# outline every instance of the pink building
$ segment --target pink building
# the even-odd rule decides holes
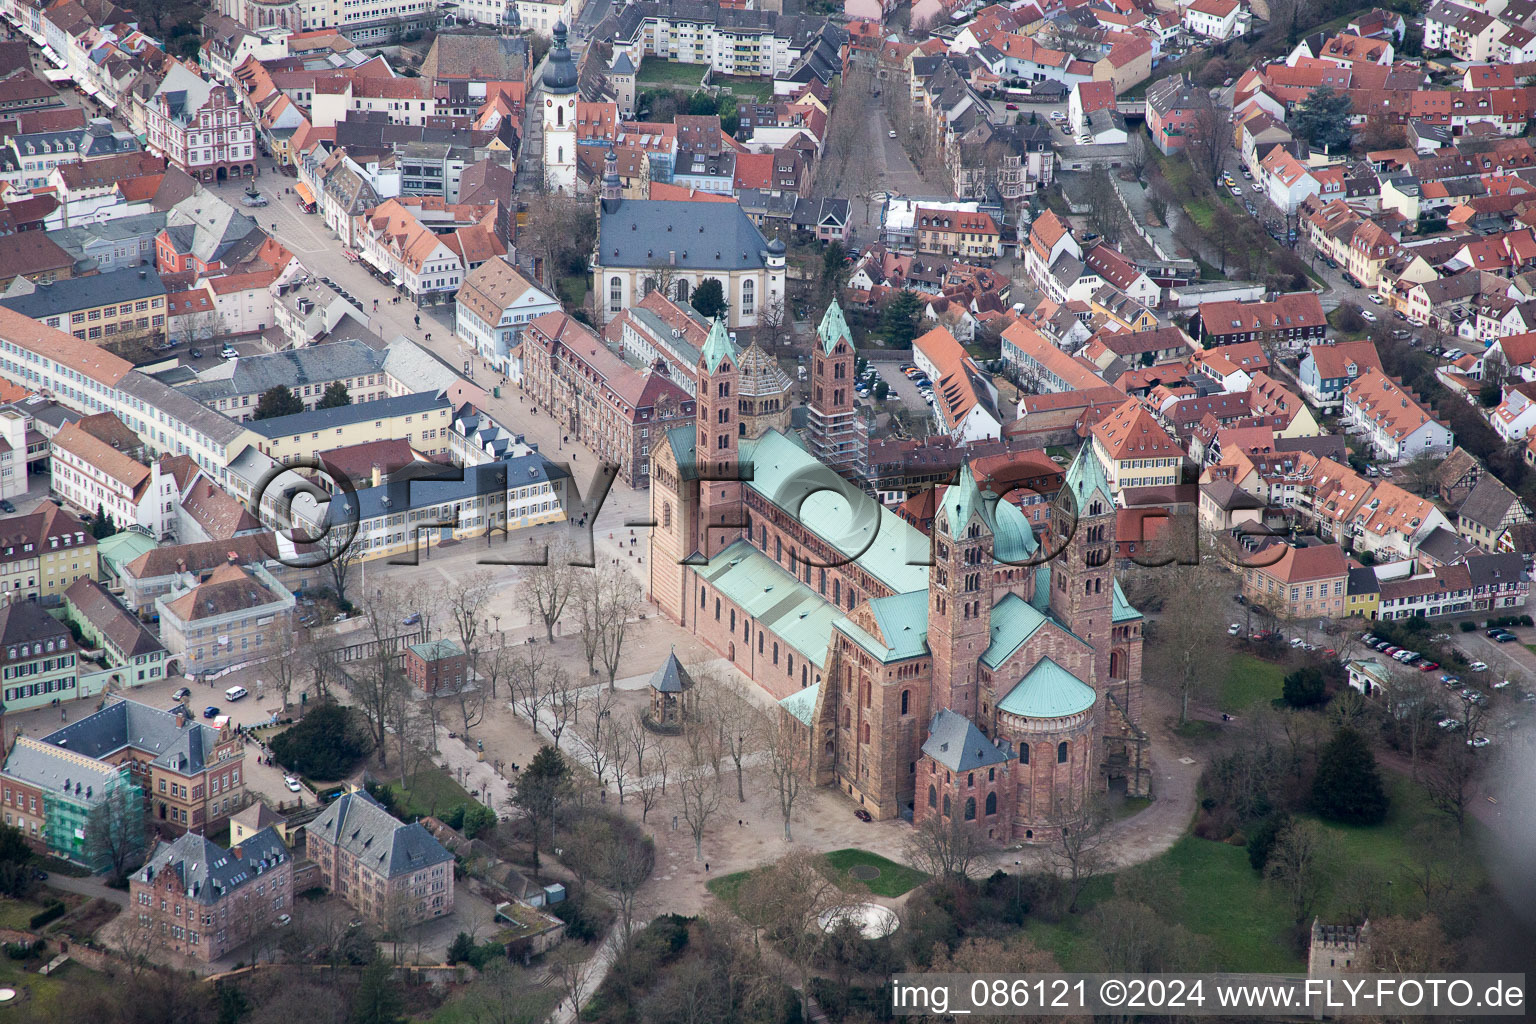
[[[231,88],[209,81],[185,65],[174,63],[158,89],[145,104],[150,150],[162,156],[198,180],[206,182],[242,177],[256,177],[255,126]]]

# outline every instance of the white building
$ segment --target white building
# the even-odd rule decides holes
[[[1345,387],[1343,406],[1343,423],[1348,430],[1364,438],[1380,456],[1394,462],[1403,462],[1421,454],[1451,450],[1454,446],[1454,436],[1449,428],[1440,422],[1411,394],[1380,371],[1371,369]]]
[[[1237,0],[1196,0],[1184,9],[1183,24],[1191,33],[1219,40],[1227,40],[1244,33],[1248,27],[1245,13]]]
[[[559,299],[539,289],[504,256],[488,260],[468,275],[456,297],[456,333],[502,373],[514,381],[521,381],[521,363],[517,353],[524,325],[539,316],[562,309]]]

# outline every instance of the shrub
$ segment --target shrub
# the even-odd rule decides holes
[[[1468,621],[1462,621],[1459,625],[1462,632],[1468,633],[1473,632],[1476,628],[1475,623]]]
[[[1282,812],[1269,816],[1257,825],[1249,834],[1246,847],[1251,867],[1262,875],[1267,865],[1271,853],[1280,833],[1289,825],[1289,816]]]
[[[453,964],[469,961],[475,947],[473,940],[467,932],[459,931],[446,951],[446,959],[448,963]]]
[[[469,839],[473,839],[487,832],[493,830],[498,820],[497,816],[491,808],[477,802],[472,802],[465,805],[461,805],[463,834]]]
[[[34,930],[38,929],[63,916],[67,908],[63,902],[55,900],[42,910],[32,916],[29,922],[29,927]]]
[[[1312,666],[1306,666],[1284,677],[1282,695],[1285,702],[1295,708],[1310,707],[1322,703],[1325,697],[1325,677],[1320,670]]]
[[[336,779],[347,777],[368,751],[371,744],[366,734],[353,719],[352,712],[336,703],[325,701],[309,709],[301,721],[272,738],[270,745],[274,755],[288,769],[313,778]]]

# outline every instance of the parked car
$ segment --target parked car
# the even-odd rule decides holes
[[[1440,667],[1439,663],[1432,661],[1425,661],[1418,665],[1419,670],[1426,672],[1434,671]]]
[[[191,694],[191,690],[186,687],[181,687],[174,692],[173,699],[178,702],[184,702],[190,698]]]
[[[872,820],[871,814],[864,807],[859,807],[854,810],[855,817],[862,821],[867,822]]]
[[[6,499],[0,499],[0,512],[7,514],[13,514],[16,512],[16,508],[12,502]]]
[[[203,350],[199,347],[195,346],[188,349],[188,356],[193,359],[199,359],[203,358],[204,354]]]
[[[1497,643],[1507,643],[1515,641],[1518,639],[1514,634],[1506,632],[1494,638]]]
[[[220,714],[220,709],[216,706],[211,705],[204,708],[202,714],[203,718],[208,719],[212,719],[216,717]]]
[[[1375,313],[1367,309],[1362,309],[1360,312],[1361,317],[1368,322],[1373,323],[1377,322],[1378,318]]]
[[[1488,665],[1481,661],[1474,661],[1469,666],[1469,670],[1476,672],[1486,671],[1488,669]]]
[[[1005,110],[1019,110],[1018,105],[1013,103],[1009,103],[1005,105]]]
[[[421,614],[418,612],[413,612],[402,619],[401,625],[410,626],[418,624],[421,620]]]
[[[1229,636],[1236,636],[1240,634],[1242,626],[1237,623],[1232,623],[1227,630]]]
[[[225,345],[221,348],[220,355],[222,359],[233,359],[239,357],[240,353],[233,346]]]
[[[1485,735],[1480,734],[1468,739],[1467,744],[1475,748],[1482,748],[1487,746],[1492,742],[1490,738]]]
[[[897,138],[897,133],[894,129],[888,131],[888,138],[893,139]]]
[[[1459,719],[1451,718],[1441,719],[1437,724],[1439,728],[1447,730],[1453,730],[1461,727],[1462,723]]]
[[[289,791],[297,793],[302,791],[302,785],[296,777],[290,775],[284,777],[284,782]]]
[[[1504,679],[1493,684],[1493,688],[1497,690],[1505,689],[1511,685],[1511,680],[1507,679]]]
[[[1240,199],[1244,197],[1244,195],[1241,189],[1235,186],[1230,188],[1232,195]]]

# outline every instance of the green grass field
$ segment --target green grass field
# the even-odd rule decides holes
[[[6,898],[0,900],[0,928],[15,930],[28,930],[31,917],[45,909],[43,903],[32,900],[21,900]]]
[[[922,872],[875,854],[854,848],[849,848],[826,853],[825,859],[833,868],[844,875],[857,864],[877,868],[881,874],[876,878],[863,882],[874,895],[896,898],[925,882],[929,876]]]
[[[1221,710],[1231,713],[1243,711],[1263,701],[1270,701],[1281,698],[1286,671],[1284,667],[1248,654],[1237,654],[1232,658],[1220,693],[1219,702]]]
[[[469,793],[453,779],[449,773],[442,769],[431,767],[422,769],[416,774],[412,788],[407,792],[396,782],[389,783],[389,787],[400,801],[402,809],[413,815],[436,815],[473,800]]]
[[[557,292],[563,303],[567,308],[581,308],[585,306],[586,298],[590,284],[588,277],[584,274],[579,274],[558,278],[556,282]]]
[[[1245,848],[1185,836],[1167,853],[1149,863],[1149,869],[1177,881],[1182,895],[1171,921],[1207,939],[1218,960],[1209,968],[1227,971],[1282,972],[1300,970],[1305,965],[1286,945],[1288,923],[1286,908],[1250,867]],[[1085,912],[1114,893],[1112,879],[1102,877],[1091,882],[1080,901],[1080,913],[1053,924],[1032,918],[1026,925],[1026,933],[1037,944],[1052,951],[1065,971],[1088,969],[1091,938],[1086,931]]]
[[[728,88],[733,96],[739,100],[750,99],[759,102],[768,102],[772,97],[772,83],[768,80],[756,77],[715,75],[711,79],[711,84]]]
[[[55,1021],[78,1019],[78,1009],[84,997],[108,987],[111,983],[105,976],[73,962],[68,963],[51,975],[38,975],[37,969],[47,963],[46,959],[38,958],[26,961],[15,961],[0,956],[0,986],[16,989],[20,995],[17,1003],[0,1010],[1,1014],[14,1021]]]
[[[861,882],[875,895],[896,898],[924,883],[930,877],[925,873],[870,852],[854,848],[846,848],[827,853],[824,858],[840,879],[847,883]],[[733,905],[742,886],[753,872],[749,870],[713,878],[706,885],[707,889],[723,902]],[[853,879],[845,873],[855,865],[866,865],[880,870],[879,877],[866,881]]]
[[[637,76],[638,87],[657,86],[677,87],[695,89],[700,85],[707,68],[702,64],[690,64],[673,62],[648,57],[642,61]]]

